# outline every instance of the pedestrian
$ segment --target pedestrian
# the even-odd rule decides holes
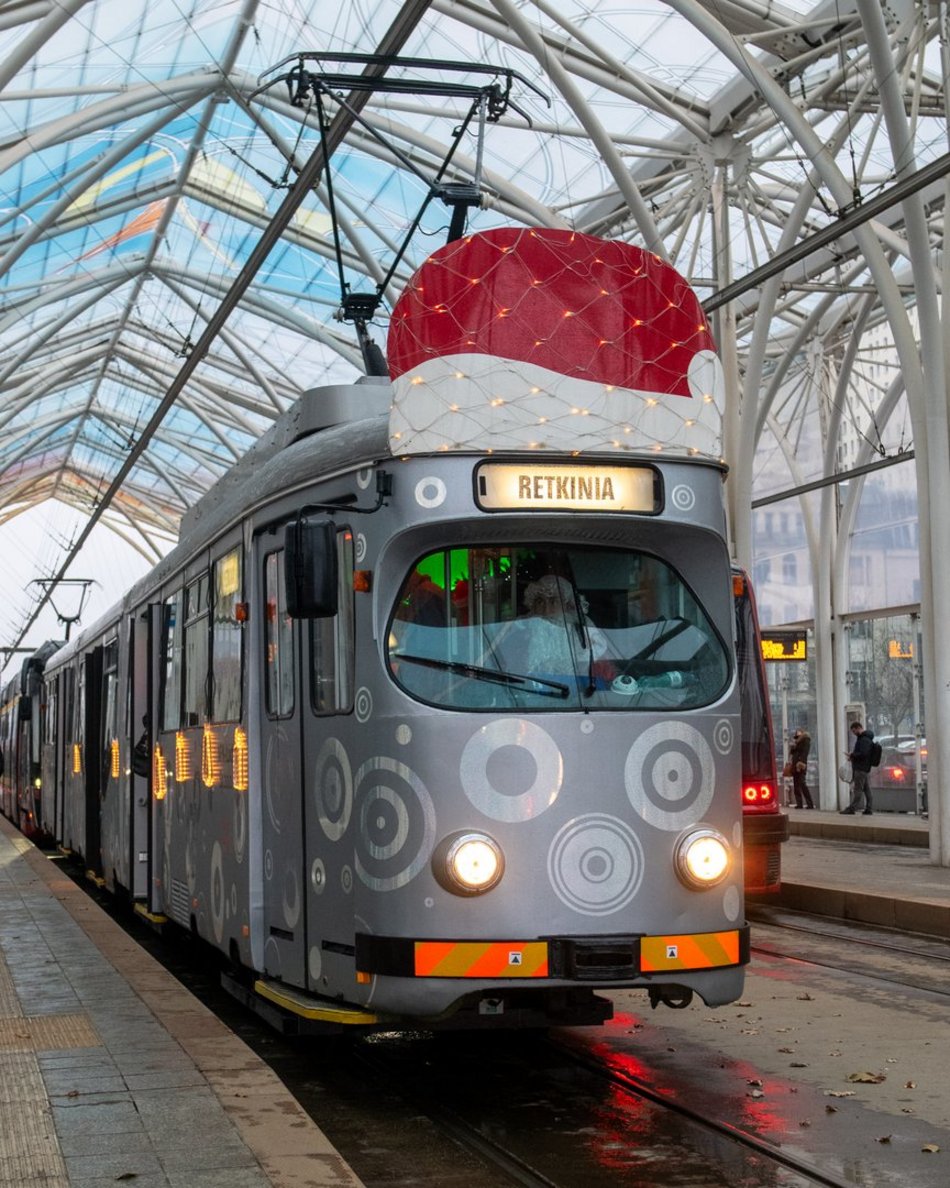
[[[849,806],[840,811],[844,815],[855,815],[864,803],[863,815],[872,815],[871,793],[868,781],[869,774],[872,764],[872,747],[874,736],[873,731],[865,729],[861,722],[855,720],[850,727],[854,742],[852,750],[846,753],[851,762],[852,768],[851,796]]]
[[[807,760],[810,752],[811,742],[810,734],[803,729],[797,729],[792,736],[792,743],[789,753],[789,760],[793,784],[793,793],[796,807],[800,809],[815,809],[809,787],[806,782]]]

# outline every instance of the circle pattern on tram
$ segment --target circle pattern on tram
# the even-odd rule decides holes
[[[353,805],[353,790],[352,769],[345,749],[339,740],[333,737],[326,739],[316,758],[314,774],[314,794],[316,814],[324,835],[332,842],[340,841],[349,824]]]
[[[356,693],[354,705],[354,711],[357,721],[364,724],[371,717],[373,710],[373,701],[371,691],[365,687],[360,687]]]
[[[538,816],[555,803],[563,782],[563,759],[555,740],[543,729],[530,721],[506,718],[497,720],[480,728],[467,742],[460,759],[460,778],[465,794],[474,807],[493,820],[508,822],[523,822]]]
[[[624,777],[627,796],[634,810],[648,823],[661,830],[670,831],[678,830],[702,818],[712,802],[715,789],[715,764],[710,746],[698,730],[686,722],[666,721],[647,728],[631,747],[625,764]]]
[[[641,843],[631,828],[618,818],[604,814],[590,814],[570,820],[556,835],[549,850],[547,863],[550,882],[559,899],[569,907],[584,915],[603,916],[616,912],[628,904],[639,890],[644,874],[644,857]]]
[[[212,922],[215,940],[220,945],[223,939],[225,918],[225,899],[222,850],[219,842],[215,841],[212,850],[210,869],[210,894]]]
[[[438,507],[445,502],[447,495],[446,485],[442,479],[434,476],[430,476],[419,480],[415,488],[415,499],[421,507],[429,509]]]
[[[354,780],[356,801],[359,805],[359,832],[355,865],[358,876],[365,885],[376,891],[391,891],[407,885],[424,866],[435,840],[436,816],[431,796],[420,778],[406,765],[384,755],[367,760],[359,769]]]
[[[734,732],[732,724],[728,719],[722,719],[714,726],[713,737],[714,745],[721,754],[726,755],[730,753],[732,749],[734,740]]]

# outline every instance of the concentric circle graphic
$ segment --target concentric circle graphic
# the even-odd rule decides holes
[[[721,754],[725,755],[729,754],[732,750],[734,742],[734,730],[731,722],[726,719],[723,719],[716,723],[713,732],[713,741],[716,748]]]
[[[438,507],[445,502],[447,495],[447,489],[443,480],[433,475],[419,480],[415,488],[415,498],[418,504],[424,508],[430,509]]]
[[[314,772],[314,798],[317,818],[325,836],[332,842],[339,841],[345,833],[351,818],[353,803],[353,790],[352,769],[344,746],[337,738],[326,739],[316,758]]]
[[[374,472],[373,467],[365,467],[358,470],[356,474],[357,485],[363,490],[368,489],[372,480]]]
[[[216,943],[221,944],[224,932],[225,904],[225,897],[222,850],[219,842],[215,841],[212,851],[210,869],[210,893],[212,924]]]
[[[738,888],[734,883],[727,887],[723,895],[723,910],[726,917],[730,922],[734,922],[739,919],[741,907],[741,900]]]
[[[284,790],[290,786],[284,762],[280,757],[290,753],[289,743],[283,726],[279,725],[277,729],[268,736],[264,766],[264,794],[271,825],[276,833],[280,834],[283,811]]]
[[[288,862],[284,867],[281,905],[284,922],[287,928],[291,930],[295,929],[300,918],[301,904],[300,891],[297,872],[294,866]]]
[[[709,743],[696,728],[682,721],[666,721],[647,728],[631,747],[625,764],[624,777],[627,795],[634,810],[648,823],[661,830],[674,831],[702,819],[713,800],[715,789],[715,763]]]
[[[434,843],[436,827],[436,813],[430,794],[418,775],[406,765],[388,757],[378,756],[367,761],[359,768],[354,781],[358,812],[359,832],[355,865],[359,879],[372,890],[391,891],[407,885],[425,865]]]
[[[354,711],[357,721],[364,724],[372,716],[373,708],[373,701],[371,691],[365,687],[361,687],[356,691],[354,706]]]
[[[234,795],[232,814],[232,836],[235,861],[239,864],[243,863],[246,849],[248,823],[247,818],[247,803],[246,796],[240,792]]]
[[[631,828],[623,820],[604,814],[589,814],[571,820],[555,835],[548,854],[547,865],[550,882],[559,899],[567,906],[584,915],[601,916],[615,913],[630,903],[642,884],[645,864],[641,843]]]
[[[324,864],[322,860],[318,858],[313,861],[311,869],[311,886],[316,894],[322,894],[326,888],[326,873]]]
[[[355,545],[354,556],[357,563],[362,563],[365,558],[367,550],[367,542],[364,533],[357,533],[355,537]]]
[[[475,808],[494,821],[523,822],[537,817],[555,803],[563,782],[563,757],[553,738],[541,727],[526,720],[505,718],[497,720],[479,729],[467,742],[460,760],[460,777],[464,793]]]
[[[679,484],[673,488],[670,494],[670,501],[676,509],[683,512],[692,510],[695,504],[696,498],[693,489],[683,484]]]

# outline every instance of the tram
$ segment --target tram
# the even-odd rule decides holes
[[[653,1005],[727,1004],[741,995],[750,944],[743,897],[742,714],[735,645],[736,609],[726,536],[720,432],[722,374],[698,298],[673,268],[635,247],[557,230],[503,228],[449,242],[420,267],[392,312],[388,348],[390,374],[308,392],[182,520],[179,545],[111,611],[46,658],[39,822],[100,881],[154,922],[173,921],[228,956],[233,987],[257,1007],[302,1029],[338,1026],[506,1027],[604,1021],[612,1009],[602,990],[640,987]]]

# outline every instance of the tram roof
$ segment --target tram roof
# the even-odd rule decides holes
[[[723,252],[734,277],[749,272],[781,248],[791,213],[800,238],[832,223],[847,202],[830,180],[832,165],[858,197],[887,185],[898,168],[883,127],[868,38],[854,0],[675,0],[643,0],[620,8],[595,0],[554,5],[547,0],[394,0],[329,8],[288,0],[192,0],[186,7],[161,0],[67,0],[24,5],[0,0],[0,425],[0,545],[9,561],[0,583],[7,609],[0,645],[20,643],[51,580],[89,575],[101,582],[104,605],[174,544],[182,515],[310,388],[353,382],[364,369],[354,325],[338,317],[343,294],[381,292],[369,332],[384,345],[389,312],[406,280],[430,252],[445,243],[454,208],[437,196],[408,234],[445,161],[445,149],[468,110],[469,92],[491,81],[511,89],[479,140],[470,126],[441,180],[480,191],[480,205],[464,206],[467,227],[485,229],[510,224],[568,228],[639,244],[673,262],[706,300],[719,288]],[[754,291],[735,300],[739,363],[768,376],[810,318],[832,344],[842,341],[868,275],[852,236],[789,269],[766,351],[747,358],[759,297]],[[212,318],[247,269],[299,171],[319,146],[313,94],[300,106],[284,83],[264,87],[318,47],[323,54],[375,54],[385,47],[431,64],[379,68],[396,86],[368,94],[365,109],[341,100],[365,64],[306,59],[327,83],[327,114],[341,123],[340,143],[200,358],[196,354]],[[936,158],[944,145],[944,100],[934,22],[910,2],[889,8],[907,23],[920,14],[916,45],[900,75],[918,166]],[[832,162],[825,174],[814,169],[815,142],[824,144]],[[897,22],[882,29],[897,51],[909,41]],[[901,232],[894,216],[882,215],[899,261]]]

